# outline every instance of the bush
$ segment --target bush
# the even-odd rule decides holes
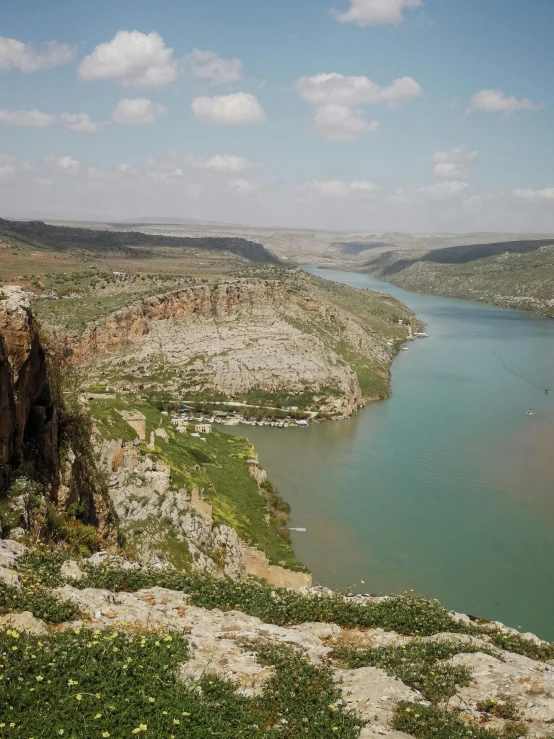
[[[71,620],[76,616],[78,609],[73,603],[56,598],[43,587],[31,585],[22,587],[18,590],[0,583],[0,613],[19,612],[29,611],[37,618],[50,623],[56,624]]]

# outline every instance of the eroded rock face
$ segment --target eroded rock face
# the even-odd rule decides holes
[[[93,362],[98,371],[110,370],[125,362],[126,372],[136,377],[150,377],[161,361],[165,370],[174,372],[177,378],[169,381],[168,389],[188,388],[192,393],[207,387],[228,396],[240,395],[256,389],[268,392],[314,393],[321,410],[349,415],[365,402],[356,373],[340,353],[339,345],[348,353],[366,361],[380,363],[384,377],[388,377],[388,368],[392,355],[384,337],[371,330],[356,316],[332,303],[324,291],[306,282],[306,290],[312,290],[309,298],[290,293],[280,280],[234,279],[212,285],[197,285],[159,297],[148,298],[116,312],[88,328],[75,344],[75,355],[83,362]],[[112,386],[125,392],[125,382],[115,376]]]
[[[194,569],[215,574],[220,573],[241,581],[246,575],[245,560],[240,540],[235,530],[227,526],[214,524],[212,518],[202,514],[191,502],[191,494],[185,490],[176,491],[171,489],[170,469],[168,465],[140,452],[135,444],[114,440],[102,442],[100,456],[104,468],[109,475],[109,495],[119,519],[121,528],[125,532],[138,560],[145,565],[156,565],[164,562],[167,536],[181,543],[183,551],[188,551]]]
[[[0,524],[0,536],[23,537],[33,526],[33,516],[39,513],[43,520],[47,505],[51,503],[63,511],[72,503],[86,502],[88,522],[95,525],[108,546],[116,547],[117,542],[117,530],[102,487],[95,481],[86,486],[83,455],[72,451],[71,434],[65,433],[68,442],[63,469],[60,463],[63,424],[67,421],[58,398],[56,403],[50,381],[45,349],[40,339],[39,328],[32,312],[28,298],[19,286],[7,286],[0,291],[7,298],[0,300],[0,500],[8,496],[10,505],[9,522],[4,528]]]
[[[45,352],[40,342],[37,325],[31,310],[29,301],[20,287],[9,286],[1,289],[7,299],[0,300],[0,496],[4,492],[12,474],[17,471],[39,476],[43,480],[55,486],[59,472],[58,447],[58,417],[53,403],[47,376]]]

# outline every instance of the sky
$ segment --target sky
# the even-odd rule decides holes
[[[479,231],[554,233],[554,46],[550,43],[554,21],[553,0],[301,0],[94,0],[20,0],[16,3],[0,2],[0,217],[87,220],[109,220],[163,217],[274,227],[372,231],[461,232]]]

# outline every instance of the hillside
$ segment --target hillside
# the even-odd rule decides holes
[[[144,256],[154,256],[156,248],[199,250],[209,252],[228,252],[249,261],[277,263],[278,259],[259,244],[240,238],[188,238],[173,236],[150,235],[135,231],[114,231],[50,225],[40,221],[7,221],[0,218],[0,239],[8,241],[13,239],[22,244],[26,244],[38,249],[43,248],[62,252],[78,249],[93,253],[102,254],[114,252],[124,256],[133,257],[137,248],[141,249]]]
[[[185,404],[235,401],[255,408],[276,410],[292,406],[304,412],[348,415],[369,400],[386,397],[390,394],[390,364],[402,344],[419,324],[411,311],[391,297],[329,283],[296,270],[265,269],[245,272],[251,276],[200,283],[192,281],[181,289],[139,299],[130,291],[126,305],[105,316],[105,303],[99,301],[99,320],[90,320],[91,303],[85,298],[65,301],[40,301],[38,313],[45,328],[70,334],[68,340],[77,357],[88,366],[90,383],[123,393],[138,392],[152,402]]]
[[[424,252],[387,252],[364,264],[363,270],[403,288],[419,292],[487,302],[506,307],[516,308],[554,317],[554,240],[535,240],[460,246]]]

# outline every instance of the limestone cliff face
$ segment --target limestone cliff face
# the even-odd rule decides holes
[[[41,342],[37,325],[28,300],[21,288],[10,286],[1,289],[5,299],[0,300],[0,501],[8,499],[8,514],[5,521],[0,520],[0,538],[13,529],[20,535],[33,528],[33,521],[37,513],[43,522],[48,504],[52,504],[62,511],[75,504],[85,510],[83,522],[96,525],[105,544],[114,547],[117,541],[117,533],[114,518],[100,482],[90,480],[94,469],[94,458],[87,459],[79,445],[78,434],[70,432],[78,427],[79,413],[64,414],[55,400],[49,377],[45,349]],[[65,464],[60,463],[61,451],[65,436]]]
[[[37,476],[53,485],[59,475],[58,448],[58,417],[52,399],[47,375],[45,353],[39,338],[37,326],[28,301],[21,289],[17,287],[7,287],[2,290],[7,299],[0,300],[0,496],[8,484],[13,472],[20,471]]]
[[[90,326],[75,344],[75,353],[80,361],[92,364],[98,375],[111,377],[110,385],[122,392],[156,386],[156,376],[164,374],[164,389],[181,398],[208,390],[231,398],[256,390],[272,393],[284,391],[292,395],[309,394],[315,407],[324,412],[336,412],[348,415],[370,398],[363,396],[356,371],[349,357],[381,365],[386,379],[393,354],[384,337],[367,326],[359,317],[329,300],[323,288],[316,289],[310,280],[299,277],[293,291],[287,281],[251,278],[230,280],[221,283],[196,285],[180,291],[140,301]]]
[[[284,299],[284,289],[278,281],[268,281],[253,279],[244,279],[213,285],[197,285],[184,290],[159,297],[153,297],[133,304],[112,314],[105,319],[87,329],[77,346],[78,355],[84,359],[90,358],[95,353],[125,348],[156,331],[156,321],[178,320],[215,321],[254,317],[269,317]]]

